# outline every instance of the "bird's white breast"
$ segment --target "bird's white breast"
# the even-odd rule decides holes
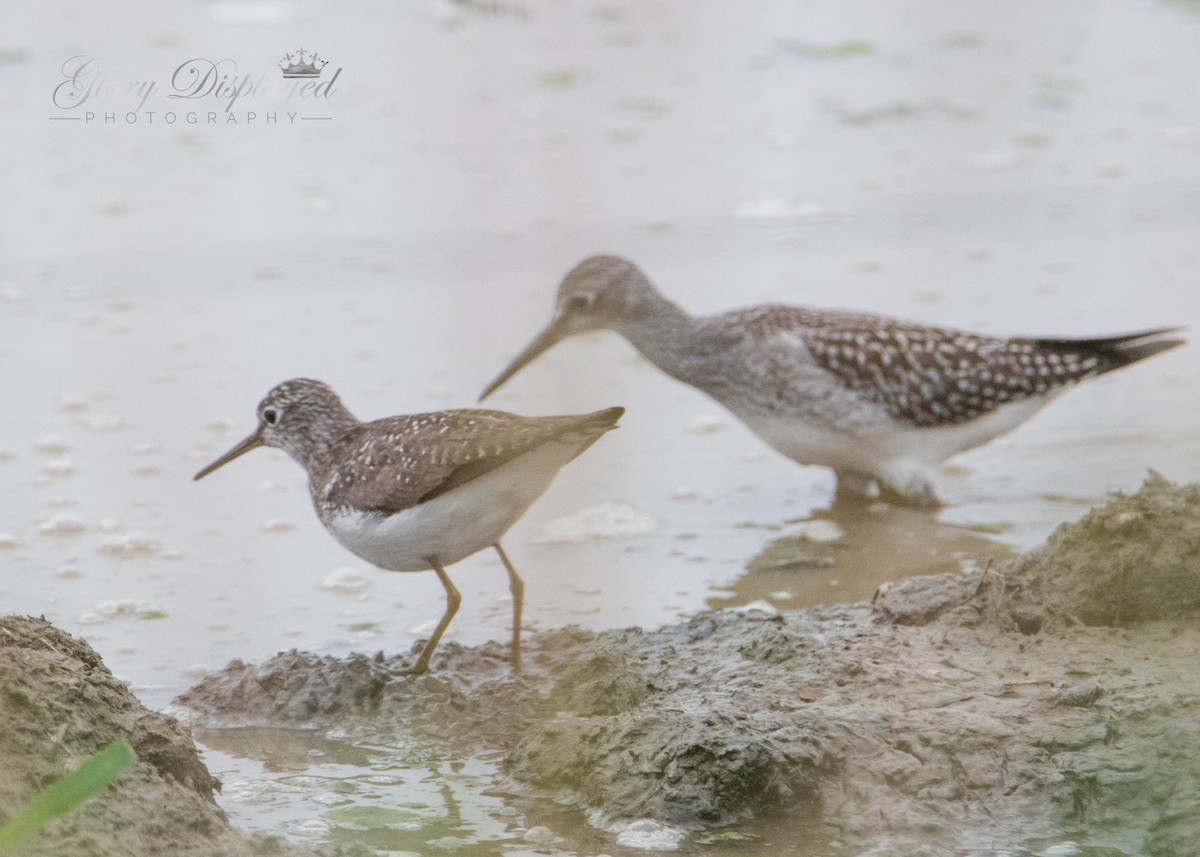
[[[323,522],[342,545],[360,557],[384,569],[395,571],[418,571],[431,569],[430,558],[435,556],[442,565],[449,565],[496,543],[547,488],[560,468],[573,457],[580,443],[551,440],[489,472],[429,501],[386,515],[345,507],[326,516]]]

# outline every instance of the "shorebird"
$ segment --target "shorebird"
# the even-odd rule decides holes
[[[508,574],[513,601],[512,657],[519,664],[524,584],[498,541],[547,488],[559,470],[615,426],[625,409],[616,407],[582,415],[526,417],[484,409],[447,410],[360,422],[326,383],[303,378],[286,381],[272,388],[257,406],[258,426],[254,432],[195,475],[195,481],[260,445],[282,449],[307,470],[312,500],[320,520],[342,546],[381,569],[402,572],[434,570],[445,589],[448,607],[409,673],[425,673],[434,650],[462,601],[444,568],[490,546],[496,550]]]
[[[480,401],[558,341],[583,331],[616,330],[662,371],[710,395],[778,451],[800,463],[828,466],[836,472],[839,489],[923,505],[938,505],[931,473],[949,457],[986,443],[1018,426],[1071,384],[1127,365],[1184,343],[1175,326],[1095,338],[996,337],[913,323],[873,314],[779,305],[762,305],[695,318],[661,294],[635,264],[613,255],[587,257],[566,275],[559,288],[554,316],[548,326],[483,390]]]

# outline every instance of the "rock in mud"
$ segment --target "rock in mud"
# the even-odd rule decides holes
[[[21,846],[21,857],[140,857],[144,855],[193,855],[197,857],[250,857],[257,855],[300,857],[314,853],[273,837],[247,836],[231,828],[224,813],[215,805],[213,793],[220,786],[203,764],[187,731],[174,719],[145,709],[124,684],[114,678],[91,647],[38,618],[0,616],[0,776],[0,820],[13,817],[38,792],[116,739],[125,739],[136,751],[139,761],[110,787],[66,815],[49,823],[36,837]]]
[[[613,832],[644,822],[696,831],[794,812],[819,813],[831,834],[854,853],[937,855],[984,847],[1015,850],[1034,837],[1052,837],[1159,857],[1194,855],[1200,832],[1200,595],[1200,486],[1177,487],[1155,476],[1136,495],[1120,497],[1055,533],[1045,546],[1018,560],[977,572],[918,578],[890,586],[871,603],[819,608],[769,616],[722,611],[654,632],[558,630],[530,639],[522,672],[507,667],[502,646],[443,646],[434,659],[435,674],[414,678],[398,671],[412,658],[316,658],[291,652],[256,668],[238,664],[206,680],[179,700],[206,722],[304,725],[397,740],[416,732],[455,749],[503,750],[511,784],[529,799],[577,806]]]

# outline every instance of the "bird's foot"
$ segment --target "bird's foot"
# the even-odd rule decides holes
[[[918,473],[905,472],[892,475],[869,474],[857,471],[839,469],[835,471],[837,478],[837,493],[839,497],[851,495],[866,501],[878,500],[895,505],[935,510],[944,505],[937,495],[932,482]]]
[[[924,482],[915,488],[899,488],[891,484],[880,481],[879,486],[879,499],[895,505],[931,510],[941,509],[945,505],[938,496],[930,483]]]
[[[429,666],[432,653],[427,644],[421,651],[415,662],[409,666],[396,670],[395,673],[399,675],[420,675],[428,673],[430,670]]]

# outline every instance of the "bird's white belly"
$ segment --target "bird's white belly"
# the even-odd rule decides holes
[[[384,569],[395,571],[418,571],[431,569],[430,558],[434,557],[443,565],[449,565],[496,543],[547,488],[560,468],[575,454],[578,444],[551,441],[489,472],[429,501],[386,516],[352,509],[342,509],[323,522],[342,545],[360,557]]]
[[[864,420],[855,425],[833,427],[780,416],[757,414],[742,416],[747,425],[776,450],[801,463],[825,466],[883,477],[891,482],[903,481],[896,478],[902,474],[925,471],[964,451],[982,445],[1020,425],[1047,403],[1050,397],[1039,397],[1006,404],[983,416],[965,423],[936,427],[907,427],[890,420]]]

